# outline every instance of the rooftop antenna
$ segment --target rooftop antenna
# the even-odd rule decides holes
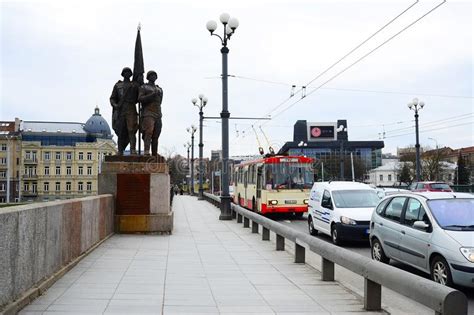
[[[264,150],[261,144],[257,133],[253,125],[251,125],[251,127],[255,134],[257,142],[259,147],[258,149],[260,154],[263,155],[264,155]]]

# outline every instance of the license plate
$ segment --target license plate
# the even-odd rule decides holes
[[[298,202],[295,200],[285,200],[285,204],[295,204]]]
[[[366,234],[370,234],[370,229],[366,229]]]

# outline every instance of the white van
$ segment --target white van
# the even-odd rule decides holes
[[[308,227],[310,235],[316,235],[320,232],[331,236],[333,243],[339,245],[343,240],[368,241],[369,235],[369,224],[373,210],[380,200],[375,190],[366,184],[354,182],[341,182],[332,181],[328,182],[317,182],[313,185],[308,203]]]

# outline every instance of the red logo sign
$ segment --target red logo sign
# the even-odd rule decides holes
[[[319,137],[321,134],[321,129],[317,127],[313,127],[311,130],[311,133],[312,137]]]

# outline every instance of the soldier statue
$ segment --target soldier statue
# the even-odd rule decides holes
[[[162,119],[161,106],[163,95],[163,90],[157,85],[154,84],[157,79],[157,73],[154,71],[149,71],[146,76],[148,82],[140,86],[138,96],[138,100],[142,105],[142,124],[141,128],[143,133],[144,147],[144,155],[150,155],[150,144],[151,146],[151,153],[153,156],[157,156],[158,142],[162,127]]]
[[[132,76],[132,70],[126,66],[122,71],[123,81],[118,81],[114,86],[112,94],[110,98],[110,102],[113,108],[112,121],[112,127],[118,138],[118,155],[123,155],[123,153],[128,144],[130,144],[130,154],[136,154],[136,133],[138,129],[138,115],[136,105],[138,98],[139,83],[129,80]]]

